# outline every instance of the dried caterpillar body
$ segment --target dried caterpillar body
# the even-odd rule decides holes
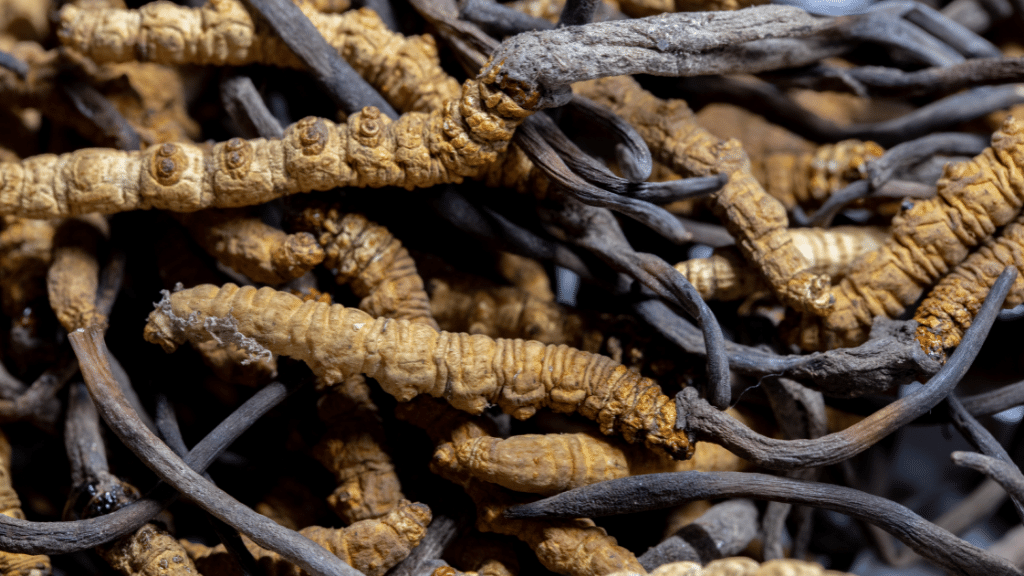
[[[11,463],[12,449],[6,435],[0,430],[0,514],[14,518],[26,519],[21,509],[20,500],[12,487],[11,470]],[[49,558],[44,555],[28,555],[0,551],[0,576],[47,576],[52,572]]]
[[[8,216],[3,218],[3,228],[0,232],[0,306],[4,314],[12,318],[19,318],[30,303],[46,293],[44,279],[51,262],[55,225],[49,221]]]
[[[565,0],[516,0],[506,3],[507,7],[515,9],[528,15],[546,20],[552,23],[557,23],[565,5]],[[619,4],[617,0],[602,0],[596,7],[592,20],[596,22],[619,18],[623,17],[619,11]]]
[[[664,13],[679,12],[710,11],[721,11],[736,10],[766,3],[762,0],[620,0],[620,7],[622,12],[633,18],[640,18]]]
[[[828,275],[835,278],[844,276],[856,259],[866,253],[878,249],[888,237],[888,230],[881,227],[866,227],[838,227],[827,229],[794,229],[789,231],[794,243],[810,263],[810,270],[815,273]],[[705,300],[736,300],[770,288],[759,272],[748,264],[736,247],[717,248],[709,258],[692,259],[674,265],[691,283]]]
[[[328,504],[341,519],[348,523],[380,517],[390,512],[405,499],[392,461],[385,447],[384,430],[378,414],[378,410],[370,395],[370,390],[362,374],[345,379],[326,390],[318,404],[318,414],[328,427],[313,451],[314,457],[335,476],[337,487],[327,498]]]
[[[678,459],[686,459],[692,450],[686,435],[675,430],[676,406],[655,383],[605,357],[568,348],[518,340],[493,340],[484,336],[441,332],[403,320],[373,319],[361,311],[311,302],[269,289],[242,288],[229,284],[223,287],[204,286],[171,294],[151,315],[144,334],[148,341],[161,344],[169,352],[185,340],[204,341],[211,338],[202,327],[207,318],[235,317],[238,331],[268,350],[304,360],[323,383],[337,382],[357,372],[376,379],[385,391],[404,402],[422,393],[445,398],[453,407],[477,414],[493,403],[520,420],[532,416],[538,408],[547,407],[560,412],[576,412],[598,422],[604,434],[620,433],[630,442],[643,442]]]
[[[462,475],[449,473],[441,469],[441,475],[463,487],[477,506],[477,528],[483,532],[493,532],[517,537],[533,549],[541,563],[551,571],[570,576],[601,576],[623,570],[641,574],[646,573],[634,555],[628,550],[617,545],[617,541],[589,519],[556,520],[511,519],[503,517],[504,509],[519,502],[502,488]]]
[[[154,247],[159,273],[165,289],[173,289],[179,284],[186,288],[202,284],[227,282],[227,277],[216,270],[212,262],[195,244],[181,227],[169,222],[164,227],[164,233]],[[222,345],[214,340],[192,346],[200,355],[205,365],[211,369],[217,378],[228,383],[255,386],[265,384],[277,374],[276,358],[270,357],[251,361],[250,353],[233,343]]]
[[[350,284],[354,293],[362,299],[358,307],[373,316],[406,319],[436,328],[422,279],[417,272],[415,263],[401,243],[384,227],[370,221],[361,214],[342,213],[337,206],[325,207],[315,204],[303,210],[291,223],[292,227],[310,232],[323,248],[325,255],[324,266],[335,273],[338,284]]]
[[[746,463],[716,444],[698,443],[693,458],[682,462],[671,460],[642,448],[622,444],[611,439],[579,434],[534,434],[518,435],[505,439],[486,436],[459,442],[443,444],[436,449],[432,466],[458,474],[465,474],[516,491],[550,495],[582,486],[632,475],[690,470],[713,471],[737,471],[746,468]]]
[[[854,181],[864,178],[866,174],[866,163],[883,155],[884,149],[872,141],[846,140],[833,144],[821,145],[811,153],[801,154],[772,154],[762,159],[754,169],[764,175],[762,180],[768,193],[778,199],[788,208],[798,205],[805,208],[817,208],[835,192]]]
[[[335,272],[338,284],[350,284],[354,293],[363,299],[358,307],[372,316],[401,319],[438,329],[431,315],[423,283],[408,252],[387,229],[368,220],[360,214],[341,214],[337,206],[326,207],[317,203],[312,203],[291,220],[292,225],[312,233],[327,254],[323,265]],[[329,428],[313,451],[316,458],[336,476],[339,486],[327,499],[339,517],[349,522],[378,517],[388,512],[404,498],[390,457],[384,447],[384,432],[363,375],[355,375],[327,389],[319,404],[320,415]]]
[[[845,279],[831,290],[837,303],[825,318],[813,318],[805,315],[795,337],[800,346],[809,350],[854,346],[865,341],[873,318],[879,315],[896,317],[921,296],[925,288],[965,260],[972,248],[982,243],[1000,227],[1014,219],[1024,203],[1024,121],[1010,117],[992,137],[992,145],[972,160],[948,164],[938,184],[937,198],[915,202],[893,219],[890,237],[883,247],[861,258]]]
[[[459,538],[445,551],[445,555],[457,566],[461,566],[471,572],[460,572],[469,576],[517,576],[519,572],[519,562],[515,551],[511,546],[512,540],[506,536],[494,534],[484,534],[476,531]],[[459,574],[459,570],[454,573]]]
[[[133,533],[98,547],[97,551],[111,567],[126,576],[197,576],[199,573],[181,545],[166,529],[151,522],[145,524]],[[105,471],[89,481],[87,485],[77,487],[70,502],[73,507],[69,512],[80,513],[83,518],[89,518],[112,512],[139,499],[142,495],[134,486]],[[84,499],[74,499],[75,492]]]
[[[762,272],[781,301],[801,311],[823,314],[833,305],[829,278],[809,272],[809,264],[793,243],[790,236],[785,208],[775,199],[768,195],[750,172],[750,163],[738,141],[732,140],[723,142],[695,124],[692,112],[682,100],[662,100],[645,91],[630,77],[615,77],[576,84],[577,92],[609,107],[636,128],[650,148],[655,159],[683,176],[702,176],[730,173],[729,181],[712,197],[714,211],[722,219],[744,253]]]
[[[307,527],[298,532],[319,544],[357,570],[369,576],[381,576],[393,566],[405,558],[426,534],[426,528],[432,517],[430,509],[423,504],[404,501],[394,510],[380,519],[361,521],[345,528],[335,529],[316,526]],[[241,574],[238,564],[226,550],[223,544],[213,547],[182,541],[183,546],[200,570],[207,574],[233,576]],[[243,536],[243,542],[256,559],[263,572],[269,576],[299,576],[305,573],[276,553],[267,551]]]
[[[1006,266],[1016,266],[1020,271],[1024,260],[1024,222],[1019,218],[1002,230],[999,236],[983,245],[942,279],[919,306],[914,318],[919,324],[917,336],[923,350],[936,357],[945,359],[946,351],[959,345],[964,332],[969,328],[990,288]],[[1004,302],[1004,308],[1014,307],[1024,302],[1024,284],[1017,280]]]
[[[290,126],[282,140],[244,140],[235,138],[211,147],[168,143],[140,152],[121,152],[103,149],[84,149],[69,154],[36,156],[19,163],[0,163],[0,213],[36,218],[77,215],[91,212],[108,213],[151,208],[188,212],[213,207],[235,207],[261,203],[290,194],[345,186],[376,187],[395,185],[410,189],[448,182],[479,174],[506,148],[516,126],[532,112],[516,104],[511,97],[486,85],[494,79],[467,80],[461,97],[428,114],[412,112],[393,122],[372,106],[350,116],[348,124],[337,124],[311,116]]]
[[[302,69],[301,62],[276,35],[261,26],[256,26],[242,3],[236,0],[211,0],[201,8],[190,8],[163,1],[150,3],[137,10],[83,10],[71,5],[65,6],[60,11],[61,24],[58,35],[62,43],[99,63],[145,61],[168,64],[229,65],[262,64]],[[304,12],[329,43],[397,109],[426,112],[440,108],[447,99],[458,94],[458,83],[442,71],[437,61],[437,49],[433,39],[427,35],[408,37],[390,31],[373,11],[364,8],[339,14],[329,14],[307,7]]]
[[[301,276],[323,261],[325,254],[312,235],[305,233],[287,234],[280,230],[266,224],[257,216],[241,209],[206,210],[183,215],[178,217],[198,243],[221,263],[245,275],[255,282],[273,285],[280,284]]]
[[[319,11],[329,13],[339,13],[347,11],[351,8],[351,2],[348,0],[311,0],[309,3],[313,8]]]
[[[182,76],[176,68],[152,63],[133,62],[122,64],[111,64],[99,67],[92,75],[94,82],[100,83],[99,88],[138,133],[143,148],[156,144],[194,140],[200,136],[199,125],[188,115]]]
[[[846,573],[827,569],[816,563],[793,559],[771,560],[760,564],[750,558],[742,557],[717,559],[703,566],[698,563],[685,561],[665,564],[650,572],[650,576],[817,576],[850,576]],[[634,574],[627,572],[619,572],[609,576],[634,576]]]
[[[579,348],[582,334],[582,325],[578,315],[571,314],[555,302],[540,300],[524,290],[513,287],[469,287],[455,281],[451,284],[435,277],[430,283],[431,291],[430,307],[432,315],[445,330],[452,332],[467,332],[471,334],[481,334],[494,338],[520,338],[539,341],[548,344],[569,344]]]
[[[533,259],[507,252],[499,252],[498,271],[510,284],[527,292],[534,297],[543,301],[554,301],[555,297],[551,287],[551,282],[545,269],[540,263]]]
[[[109,235],[109,225],[103,216],[93,214],[65,220],[57,228],[54,236],[53,259],[47,274],[47,286],[50,304],[62,326],[69,332],[92,325],[106,326],[108,318],[96,308],[96,299],[99,287],[100,262],[96,260]]]
[[[635,570],[642,573],[643,569],[632,553],[618,546],[615,540],[588,519],[565,520],[524,520],[503,518],[504,509],[515,503],[502,488],[474,479],[468,475],[432,465],[432,470],[465,489],[477,506],[477,528],[483,532],[492,532],[513,536],[525,542],[533,549],[544,566],[555,572],[572,576],[597,576],[620,570]],[[472,417],[432,398],[418,397],[411,402],[399,404],[395,411],[398,417],[424,429],[435,443],[468,441],[493,435],[495,431],[485,419]]]

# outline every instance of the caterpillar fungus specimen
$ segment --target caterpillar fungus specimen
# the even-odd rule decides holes
[[[662,100],[644,90],[631,77],[619,76],[574,84],[576,92],[610,108],[634,126],[651,149],[654,159],[682,176],[708,176],[724,173],[731,174],[725,185],[711,197],[713,210],[723,221],[746,257],[759,268],[780,300],[798,310],[818,314],[825,314],[833,304],[828,277],[810,272],[810,264],[792,241],[785,209],[779,201],[767,194],[752,174],[750,162],[737,140],[721,141],[695,123],[693,113],[683,100]]]
[[[512,519],[503,517],[503,510],[516,502],[511,493],[495,485],[477,480],[466,474],[432,464],[432,469],[447,479],[463,487],[477,506],[477,528],[483,532],[492,532],[513,536],[527,543],[534,551],[543,565],[554,572],[571,576],[599,576],[622,569],[642,572],[642,567],[631,552],[617,545],[616,540],[588,519],[563,520],[541,519]],[[492,426],[484,418],[474,418],[432,398],[418,397],[411,402],[399,404],[395,411],[398,417],[424,429],[435,443],[448,442],[458,443],[495,434]]]
[[[179,215],[178,219],[188,230],[196,242],[223,264],[243,274],[255,282],[272,285],[278,285],[301,276],[324,260],[324,252],[312,235],[305,233],[288,234],[264,223],[257,215],[243,209],[218,210],[214,209]]]
[[[96,299],[99,286],[100,263],[97,258],[109,235],[109,226],[104,216],[94,214],[64,220],[56,229],[53,248],[53,261],[47,273],[47,285],[50,304],[62,326],[69,332],[94,324],[106,326],[108,318],[96,307]]]
[[[336,205],[326,206],[318,202],[311,202],[290,220],[293,227],[309,231],[325,251],[324,265],[335,273],[338,284],[349,284],[356,296],[362,298],[358,308],[375,317],[403,319],[437,329],[437,325],[431,316],[423,283],[407,250],[386,228],[370,221],[360,214],[343,214]],[[363,375],[358,374],[330,387],[320,399],[319,412],[329,429],[314,449],[314,456],[338,478],[339,486],[327,499],[338,515],[349,522],[382,516],[404,498],[390,457],[384,448],[384,432]]]
[[[369,576],[382,576],[385,572],[405,558],[422,541],[432,517],[430,509],[425,504],[403,501],[393,510],[382,518],[357,522],[345,528],[338,529],[315,526],[303,528],[299,532],[337,556],[355,569]],[[211,547],[182,540],[182,545],[202,573],[221,576],[237,576],[242,574],[238,564],[223,544]],[[243,536],[243,542],[267,576],[301,576],[306,573],[276,553],[265,550]]]
[[[276,34],[263,25],[255,25],[244,5],[239,0],[209,0],[202,8],[191,8],[164,1],[152,2],[134,10],[118,9],[84,10],[69,4],[61,8],[58,35],[63,45],[87,56],[97,63],[147,61],[165,64],[230,65],[262,64],[303,69],[302,63]],[[441,69],[434,40],[428,35],[406,37],[389,30],[374,11],[364,8],[338,14],[323,13],[306,5],[303,11],[328,42],[398,110],[427,112],[441,109],[450,95],[458,93],[458,83]]]
[[[12,486],[11,479],[11,463],[12,449],[6,435],[0,430],[0,514],[24,520],[25,516],[21,509],[20,501]],[[47,576],[52,572],[49,558],[44,555],[27,555],[0,551],[0,576]]]
[[[435,452],[432,466],[497,484],[511,490],[548,495],[607,480],[648,473],[692,470],[711,471],[739,471],[745,468],[745,462],[718,445],[711,443],[698,443],[693,458],[682,462],[671,460],[642,448],[622,444],[611,439],[596,437],[586,433],[570,434],[522,434],[503,439],[487,436],[440,445]]]
[[[759,174],[767,192],[781,201],[787,209],[797,205],[806,208],[817,208],[834,193],[849,184],[866,177],[866,162],[881,157],[885,150],[873,141],[845,140],[832,144],[820,145],[812,151],[800,154],[786,153],[775,153],[754,161],[754,174]]]
[[[888,230],[882,227],[866,226],[840,227],[826,229],[814,228],[794,229],[790,231],[793,242],[810,263],[810,271],[835,278],[844,276],[858,257],[879,248],[888,236]],[[711,257],[691,259],[674,265],[698,291],[704,300],[734,300],[769,289],[764,279],[757,270],[749,265],[735,246],[716,249]]]
[[[305,361],[323,384],[337,382],[358,372],[376,379],[384,390],[404,403],[421,393],[444,398],[454,407],[477,415],[493,403],[517,419],[526,419],[545,406],[560,412],[576,412],[598,422],[604,434],[620,433],[630,442],[642,442],[677,459],[687,459],[693,452],[686,435],[675,430],[676,404],[662,393],[657,384],[605,357],[559,346],[519,340],[494,340],[485,336],[442,332],[406,321],[372,317],[358,310],[312,302],[267,288],[239,287],[229,284],[221,288],[207,285],[167,295],[150,316],[145,332],[146,339],[171,351],[187,340],[201,342],[211,339],[203,324],[216,325],[230,320],[240,334],[260,347]]]
[[[132,533],[100,546],[96,549],[100,556],[113,568],[126,576],[185,576],[198,575],[196,567],[179,542],[164,528],[152,522],[148,522]],[[139,499],[141,495],[137,488],[106,471],[101,471],[93,478],[73,491],[69,504],[81,510],[69,509],[72,514],[81,513],[82,518],[91,518],[114,511]]]
[[[1020,271],[1024,256],[1024,220],[1019,218],[1002,229],[998,237],[987,242],[983,245],[942,279],[919,306],[914,318],[918,323],[917,336],[923,350],[935,357],[945,358],[946,351],[959,345],[965,331],[969,328],[993,284],[1006,266],[1016,266]],[[1018,278],[1004,302],[1004,307],[1012,307],[1024,303],[1024,284]],[[993,271],[999,269],[993,277]]]
[[[849,576],[847,573],[826,569],[819,564],[795,559],[780,559],[767,561],[761,564],[744,556],[714,560],[703,566],[697,563],[688,561],[665,564],[650,572],[650,576],[823,576]],[[625,572],[617,572],[608,576],[635,576],[635,573]]]
[[[488,168],[506,148],[516,126],[529,115],[539,96],[535,93],[525,94],[512,84],[503,87],[526,102],[526,108],[492,85],[498,68],[480,80],[466,80],[460,97],[429,113],[409,112],[393,122],[372,106],[350,116],[347,124],[335,124],[322,118],[308,117],[290,126],[281,140],[245,140],[237,138],[209,147],[180,143],[165,143],[142,152],[122,152],[106,149],[85,149],[62,155],[43,154],[17,163],[0,163],[0,213],[35,218],[67,216],[92,212],[109,213],[150,208],[187,212],[213,207],[234,207],[261,203],[290,194],[348,186],[366,187],[401,186],[410,189],[448,182],[459,182]]]
[[[908,203],[893,220],[889,238],[881,248],[861,258],[846,277],[832,291],[836,304],[826,317],[804,316],[795,337],[799,345],[807,350],[854,346],[866,340],[873,318],[880,315],[896,317],[917,300],[926,288],[966,259],[970,251],[1016,217],[1024,203],[1024,120],[1009,117],[992,137],[991,146],[971,160],[947,164],[937,186],[939,194],[932,199]]]

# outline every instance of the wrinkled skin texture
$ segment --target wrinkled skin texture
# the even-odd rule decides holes
[[[323,383],[333,383],[358,373],[375,378],[386,392],[404,402],[422,393],[446,398],[453,407],[477,414],[493,403],[520,420],[530,417],[542,406],[562,412],[577,412],[598,422],[604,434],[620,433],[630,442],[639,442],[683,460],[693,452],[685,435],[675,430],[675,405],[654,382],[604,357],[561,346],[546,346],[537,342],[494,340],[481,335],[451,334],[402,320],[374,319],[358,310],[312,302],[270,289],[241,288],[229,284],[223,287],[203,286],[170,294],[151,315],[145,331],[146,339],[171,351],[186,340],[201,342],[212,338],[203,326],[207,321],[233,321],[238,334],[264,349],[304,360]]]

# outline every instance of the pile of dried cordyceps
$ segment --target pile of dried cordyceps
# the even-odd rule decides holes
[[[753,0],[407,0],[219,0],[168,2],[6,0],[0,4],[0,156],[0,348],[0,576],[59,573],[392,575],[829,574],[919,570],[964,574],[1023,574],[1024,427],[1010,417],[1024,399],[1020,346],[1011,335],[1024,293],[1024,93],[1022,0],[882,1],[841,17]]]

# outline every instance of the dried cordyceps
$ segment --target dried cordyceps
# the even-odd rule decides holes
[[[179,220],[184,224],[198,244],[223,264],[245,275],[255,282],[272,285],[277,285],[301,276],[324,260],[324,251],[311,235],[303,232],[288,234],[264,223],[257,215],[242,209],[204,210],[179,216]]]
[[[318,413],[328,428],[312,451],[314,456],[335,478],[338,486],[326,499],[338,516],[348,523],[380,517],[390,512],[405,499],[390,456],[385,448],[384,432],[377,409],[370,396],[370,389],[362,375],[355,375],[329,387],[318,402]]]
[[[346,186],[380,187],[395,184],[409,189],[447,182],[458,182],[487,168],[506,147],[516,126],[531,113],[491,86],[493,75],[481,81],[467,80],[461,98],[427,114],[409,112],[393,123],[372,106],[350,116],[348,124],[337,124],[311,116],[290,126],[283,140],[244,140],[236,138],[212,147],[167,143],[137,153],[92,148],[61,155],[41,155],[16,163],[0,163],[0,213],[36,218],[76,215],[91,212],[110,213],[150,208],[187,212],[213,207],[235,207],[265,202],[288,194]]]
[[[19,519],[24,519],[24,514],[21,509],[20,501],[11,484],[11,461],[12,449],[6,435],[0,430],[0,514]],[[4,576],[48,576],[51,572],[50,560],[47,556],[22,554],[0,551],[0,573]]]
[[[165,289],[173,289],[179,284],[187,288],[206,283],[221,283],[229,280],[215,269],[214,264],[188,236],[184,230],[171,222],[166,222],[164,234],[154,247],[160,275]],[[257,386],[267,383],[277,373],[276,358],[263,356],[253,362],[249,352],[234,343],[219,344],[216,339],[194,346],[204,362],[213,372],[216,377],[226,382],[251,386]]]
[[[69,332],[94,324],[106,327],[107,320],[104,314],[96,308],[96,300],[99,287],[100,263],[97,259],[109,234],[109,225],[103,216],[93,214],[67,219],[57,227],[53,242],[53,260],[48,271],[47,284],[50,304],[62,325]]]
[[[498,255],[498,271],[510,284],[527,292],[532,296],[543,301],[554,301],[555,298],[551,288],[551,282],[545,269],[540,263],[524,256],[502,251]]]
[[[788,208],[797,205],[806,208],[817,208],[833,193],[850,183],[866,176],[866,162],[882,156],[884,149],[873,141],[845,140],[837,143],[821,145],[812,152],[801,154],[772,154],[755,161],[755,173],[761,173],[766,191],[779,200]]]
[[[29,303],[46,293],[46,288],[43,280],[52,259],[52,252],[55,229],[54,222],[7,216],[3,218],[3,228],[0,232],[0,304],[5,315],[14,318],[21,317]]]
[[[512,287],[468,287],[454,278],[453,285],[437,277],[430,281],[431,296],[430,303],[432,315],[446,331],[485,335],[495,338],[520,338],[539,341],[548,344],[567,344],[581,348],[582,327],[579,316],[568,312],[558,304],[536,298],[524,290]]]
[[[403,501],[396,509],[379,519],[361,521],[344,528],[337,529],[314,526],[301,529],[300,533],[323,547],[366,576],[381,576],[389,569],[407,556],[426,534],[426,528],[432,518],[430,509],[424,504]],[[211,547],[182,540],[182,545],[202,573],[234,576],[242,573],[223,544]],[[243,538],[246,547],[253,555],[264,572],[270,576],[300,576],[306,573],[277,554],[261,548],[247,538]]]
[[[737,471],[745,469],[745,463],[721,447],[710,443],[699,443],[692,459],[680,462],[668,459],[645,449],[582,433],[574,434],[523,434],[504,439],[486,436],[456,443],[444,443],[436,449],[432,466],[457,475],[465,474],[517,491],[547,495],[598,482],[633,475],[682,470],[723,471]]]
[[[914,318],[920,325],[917,329],[917,335],[923,349],[932,356],[944,359],[947,351],[960,343],[963,334],[973,321],[992,285],[1006,266],[1018,266],[1024,256],[1024,223],[1019,219],[1003,228],[998,237],[987,242],[958,265],[941,280],[917,308]],[[1019,305],[1024,299],[1023,281],[1019,278],[1005,300],[1004,307],[1009,308]]]
[[[124,117],[138,134],[142,147],[167,142],[192,141],[200,135],[198,124],[189,116],[184,95],[184,82],[181,73],[176,68],[152,63],[133,62],[122,64],[108,64],[89,71],[90,78],[102,93]]]
[[[445,550],[445,554],[456,566],[460,566],[471,572],[465,572],[469,576],[516,576],[519,572],[519,564],[515,551],[511,548],[512,539],[499,535],[474,532],[459,538]]]
[[[771,560],[760,564],[752,559],[743,557],[734,557],[715,560],[703,566],[694,562],[676,562],[662,565],[650,572],[650,576],[812,576],[850,576],[844,572],[825,569],[820,564],[794,559]],[[635,576],[631,572],[620,572],[609,576]]]
[[[880,227],[862,226],[850,226],[825,229],[809,228],[791,230],[790,234],[794,244],[810,263],[809,271],[835,278],[844,276],[854,261],[863,254],[878,249],[888,237],[888,230]],[[700,293],[703,299],[733,300],[770,289],[761,275],[745,261],[737,248],[731,246],[716,249],[711,257],[692,259],[674,265]]]
[[[653,382],[603,356],[582,352],[563,346],[546,346],[538,342],[495,340],[479,335],[441,333],[403,320],[374,319],[359,310],[311,302],[267,288],[239,287],[229,284],[221,288],[207,285],[170,294],[151,315],[145,331],[146,339],[171,351],[187,340],[203,342],[212,338],[205,326],[230,326],[230,330],[256,350],[272,351],[306,361],[322,383],[333,383],[359,372],[376,379],[385,391],[404,402],[422,393],[445,398],[454,407],[477,414],[493,403],[517,419],[529,418],[542,406],[561,412],[577,412],[598,422],[604,434],[620,433],[630,442],[640,442],[680,459],[688,458],[692,449],[686,436],[675,431],[676,407]]]
[[[576,86],[576,92],[612,109],[633,124],[651,148],[654,158],[679,174],[708,176],[723,172],[731,174],[725,186],[712,196],[714,210],[722,218],[746,256],[760,269],[782,301],[801,311],[824,313],[832,306],[832,298],[828,291],[829,278],[809,272],[809,264],[793,243],[789,233],[785,209],[779,202],[767,194],[750,172],[750,164],[739,143],[733,140],[722,142],[694,123],[692,112],[682,100],[661,100],[641,88],[631,77],[624,76],[581,83]]]
[[[64,45],[86,55],[98,63],[144,60],[166,64],[232,65],[261,64],[301,68],[301,62],[279,37],[256,25],[243,4],[236,0],[212,0],[201,8],[191,8],[162,1],[149,3],[137,10],[83,10],[68,4],[60,10],[61,25],[57,33]],[[375,85],[392,105],[402,110],[427,112],[441,108],[445,100],[458,92],[457,83],[438,66],[436,45],[430,35],[407,37],[391,32],[373,11],[364,8],[339,14],[307,10],[306,15],[325,38],[361,75]]]
[[[1024,160],[1024,119],[1007,118],[1000,130],[993,134],[991,147],[970,161],[948,164],[938,185],[938,195],[935,199],[913,202],[893,219],[890,238],[883,247],[861,259],[842,282],[831,290],[836,304],[826,317],[804,317],[795,339],[804,349],[826,349],[858,345],[865,340],[873,318],[879,315],[894,317],[919,298],[926,287],[966,259],[970,250],[990,237],[997,229],[1013,220],[1024,204],[1024,178],[1020,175]]]
[[[199,575],[195,565],[181,545],[167,530],[153,523],[146,523],[134,532],[97,548],[97,552],[116,570],[126,576],[184,576]],[[89,496],[79,502],[69,502],[69,504],[81,505],[83,517],[90,517],[111,512],[141,498],[137,488],[104,471],[86,485],[75,487],[81,496]]]
[[[290,223],[294,228],[311,233],[323,248],[325,255],[323,265],[333,272],[338,284],[349,284],[356,295],[362,299],[358,308],[375,317],[398,318],[437,327],[431,316],[430,306],[422,281],[416,270],[415,263],[401,243],[386,228],[368,220],[365,216],[357,213],[343,213],[337,205],[329,206],[313,203],[291,219]]]
[[[373,316],[406,320],[437,329],[437,325],[431,316],[423,283],[408,252],[387,229],[368,220],[360,214],[342,214],[337,205],[328,206],[312,202],[291,219],[291,225],[312,233],[327,254],[323,265],[335,273],[338,284],[349,284],[356,296],[362,298],[358,308]],[[327,389],[319,404],[320,417],[328,424],[328,430],[314,450],[314,454],[326,468],[334,473],[340,486],[327,499],[338,515],[349,522],[378,517],[388,512],[404,498],[391,460],[384,447],[384,433],[367,385],[362,375],[354,375]]]
[[[638,18],[670,12],[687,12],[735,10],[765,3],[761,0],[620,0],[619,4],[622,11],[631,17]]]

